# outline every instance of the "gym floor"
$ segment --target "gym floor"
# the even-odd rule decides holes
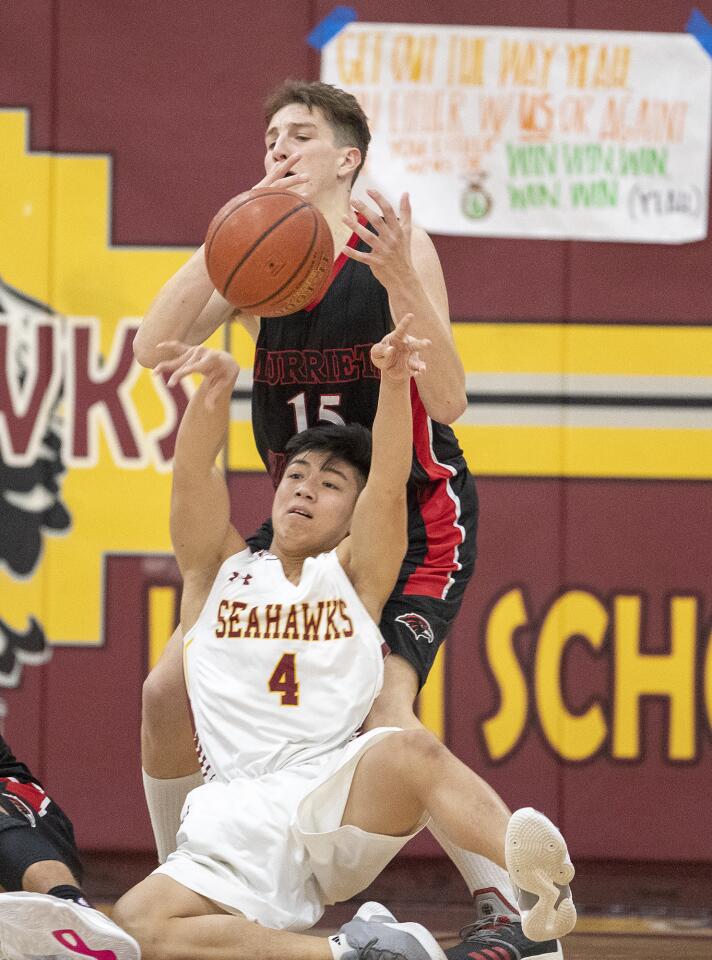
[[[565,941],[565,960],[712,960],[712,870],[709,864],[595,862],[578,862],[573,888],[580,919],[574,932]],[[359,903],[372,899],[385,903],[399,919],[421,922],[434,933],[445,949],[457,941],[458,930],[473,919],[463,883],[449,861],[401,858],[393,862],[381,877],[354,901],[329,908],[314,932],[321,935],[331,933],[354,914]],[[94,902],[108,913],[117,897],[152,871],[153,863],[146,855],[86,854],[86,892]]]

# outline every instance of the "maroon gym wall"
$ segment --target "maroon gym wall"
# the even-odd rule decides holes
[[[533,803],[555,816],[569,835],[574,856],[712,860],[712,839],[698,828],[705,819],[712,764],[710,746],[712,663],[706,655],[712,612],[708,555],[712,485],[706,482],[488,478],[479,481],[482,510],[479,569],[449,644],[447,740],[455,752],[493,782],[510,804]],[[309,29],[332,8],[327,2],[263,3],[109,0],[4,0],[0,8],[0,107],[22,106],[32,110],[32,150],[113,155],[112,242],[117,245],[197,245],[213,212],[231,195],[258,180],[262,159],[260,103],[270,88],[285,76],[318,77],[318,57],[304,42]],[[8,706],[6,736],[71,813],[81,845],[93,849],[149,850],[151,838],[140,785],[139,728],[141,685],[146,670],[145,595],[147,582],[177,582],[171,559],[114,557],[106,562],[107,639],[103,650],[59,649],[46,667],[25,669],[21,688],[3,694]],[[643,706],[641,758],[632,761],[610,757],[614,697],[611,643],[594,653],[586,642],[573,643],[562,665],[569,706],[575,714],[600,703],[610,733],[599,754],[581,763],[563,763],[547,745],[531,702],[527,729],[503,761],[488,757],[482,725],[498,711],[498,688],[483,651],[485,625],[494,603],[507,591],[521,588],[530,620],[514,641],[523,671],[531,681],[535,636],[548,609],[561,593],[585,586],[611,615],[617,596],[645,595],[644,648],[650,653],[668,650],[670,597],[694,596],[698,599],[700,651],[689,694],[696,718],[695,756],[680,762],[665,758],[670,707],[653,698]],[[590,321],[616,323],[709,325],[712,279],[709,268],[712,243],[674,246],[437,237],[454,318],[470,322]],[[365,0],[354,3],[362,20],[666,31],[682,30],[691,6],[679,0],[656,4],[607,0],[543,0],[539,3],[393,1],[389,6]],[[240,476],[245,527],[259,523],[271,494],[263,475]]]

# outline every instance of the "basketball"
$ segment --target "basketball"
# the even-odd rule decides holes
[[[334,254],[332,235],[325,218],[316,207],[289,190],[264,188],[250,191],[230,200],[215,216],[208,229],[205,244],[205,256],[208,273],[213,284],[226,300],[243,311],[264,317],[276,317],[295,313],[320,296],[330,277]]]

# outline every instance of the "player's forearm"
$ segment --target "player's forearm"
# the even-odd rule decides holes
[[[152,368],[163,358],[157,348],[158,344],[165,341],[176,340],[186,343],[198,342],[192,332],[215,290],[205,267],[203,247],[201,247],[191,257],[163,286],[147,311],[134,340],[134,355],[141,365]]]
[[[372,457],[368,483],[383,495],[402,496],[412,468],[412,412],[410,394],[410,379],[396,382],[382,374],[377,410],[372,427]]]
[[[225,442],[229,421],[230,403],[235,377],[220,391],[215,399],[213,410],[206,407],[206,397],[210,388],[209,382],[205,379],[191,399],[180,424],[176,444],[173,467],[174,483],[179,482],[184,485],[193,484],[199,486],[210,473]]]
[[[408,332],[413,337],[430,339],[431,344],[427,352],[427,370],[417,379],[417,388],[428,415],[440,423],[452,423],[463,413],[467,405],[464,368],[455,346],[450,328],[439,316],[417,276],[412,275],[409,280],[403,280],[389,287],[388,292],[392,315],[399,318],[410,312],[415,316]]]

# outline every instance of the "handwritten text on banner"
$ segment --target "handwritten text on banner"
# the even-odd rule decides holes
[[[668,34],[353,23],[328,44],[322,52],[322,79],[355,93],[369,117],[373,138],[360,190],[375,185],[394,201],[408,188],[418,222],[431,232],[455,235],[480,235],[677,243],[704,239],[707,231],[711,61],[695,39],[685,34]]]

